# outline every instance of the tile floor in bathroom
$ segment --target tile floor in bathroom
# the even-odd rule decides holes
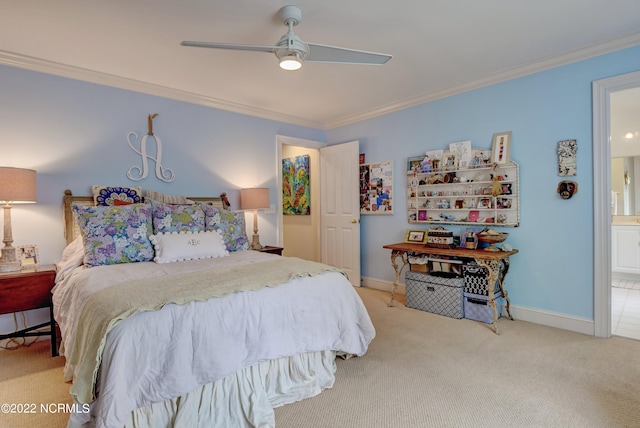
[[[614,335],[632,338],[640,340],[640,282],[625,280],[614,279],[612,282],[612,330],[612,334]]]

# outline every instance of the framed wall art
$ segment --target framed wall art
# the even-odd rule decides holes
[[[512,135],[512,131],[507,131],[493,134],[492,155],[492,163],[497,164],[505,164],[509,162],[510,158],[510,147]]]
[[[573,176],[577,175],[577,162],[576,158],[577,152],[577,140],[564,140],[558,142],[558,176]]]
[[[283,186],[283,215],[310,215],[310,178],[309,171],[310,159],[309,155],[302,155],[282,160],[283,168],[282,172]]]
[[[361,214],[384,214],[389,215],[393,214],[394,201],[393,200],[393,161],[389,160],[375,163],[366,163],[360,165],[360,210]]]

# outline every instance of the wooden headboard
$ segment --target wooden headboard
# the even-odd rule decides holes
[[[96,205],[93,196],[73,196],[71,190],[65,190],[63,200],[63,209],[64,231],[65,237],[67,244],[71,243],[76,237],[80,235],[80,229],[76,222],[71,209],[72,204],[91,206]],[[208,204],[220,209],[229,209],[226,193],[222,193],[219,197],[186,197],[190,200],[197,202]]]

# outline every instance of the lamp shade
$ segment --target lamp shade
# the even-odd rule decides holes
[[[240,194],[240,205],[241,209],[245,210],[252,209],[261,209],[270,207],[269,190],[268,188],[249,188],[247,189],[241,189]]]
[[[15,204],[18,203],[31,203],[36,202],[36,171],[30,169],[26,169],[9,167],[0,167],[0,202]]]

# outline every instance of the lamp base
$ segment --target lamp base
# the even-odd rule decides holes
[[[0,259],[0,272],[10,272],[17,271],[21,270],[21,264],[17,257],[17,253],[15,248],[8,244],[0,250],[2,256]]]
[[[20,271],[21,269],[21,263],[19,262],[13,262],[9,263],[0,263],[0,272],[9,272]]]
[[[263,247],[260,242],[259,240],[259,236],[258,234],[254,234],[252,237],[251,248],[253,250],[261,250]]]

